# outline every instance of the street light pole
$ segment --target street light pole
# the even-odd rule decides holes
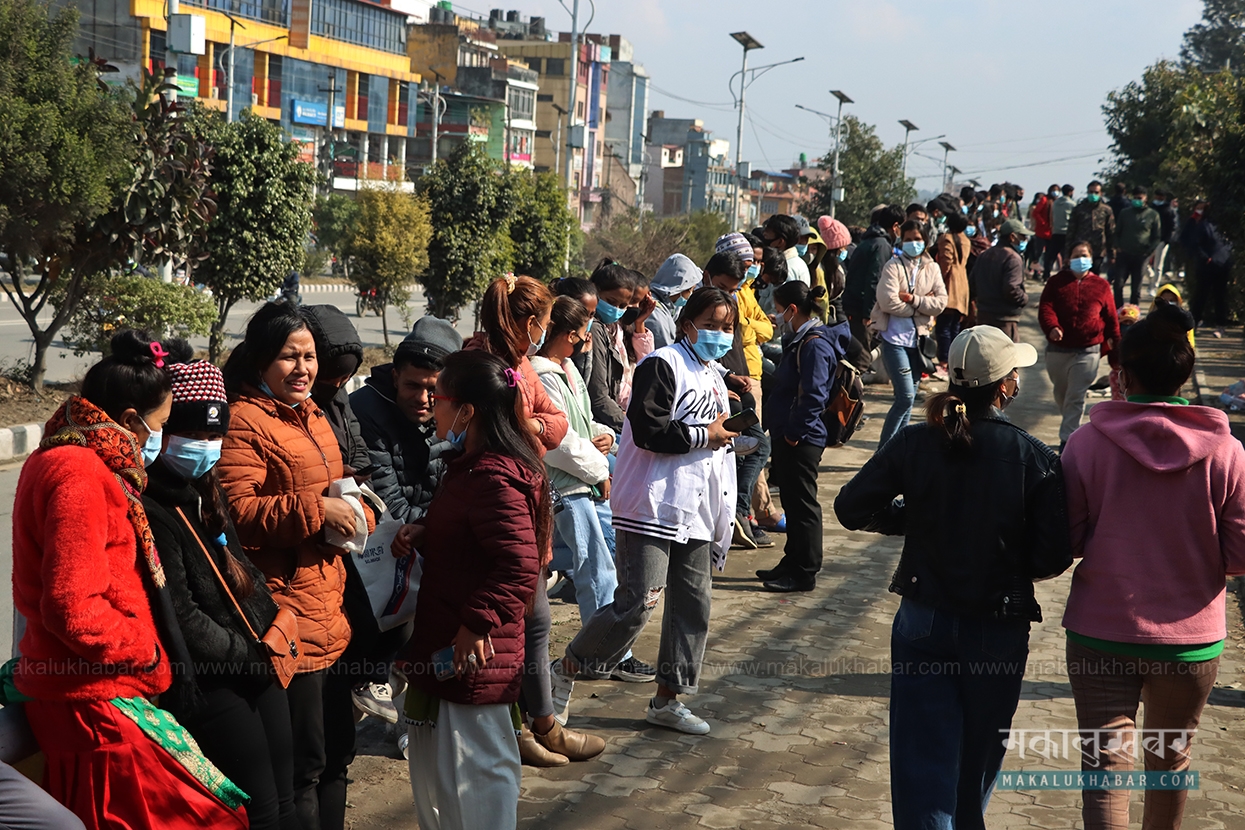
[[[731,229],[735,228],[738,219],[741,185],[740,168],[742,160],[742,133],[745,111],[745,95],[747,83],[747,72],[748,54],[750,50],[763,48],[762,44],[746,32],[738,32],[730,34],[743,48],[742,67],[740,71],[741,85],[739,99],[739,109],[737,125],[735,172],[730,223]]]
[[[905,136],[903,152],[903,178],[906,184],[907,174],[907,168],[909,149],[909,137],[911,132],[920,129],[909,120],[904,119],[897,122],[905,127]]]
[[[950,186],[950,179],[948,175],[949,168],[948,161],[949,152],[957,150],[956,148],[948,142],[943,141],[938,143],[944,150],[944,192],[948,190]]]
[[[567,152],[565,162],[565,183],[568,190],[568,202],[572,196],[578,201],[578,187],[572,185],[573,161],[573,149],[571,145],[571,132],[574,126],[576,106],[578,79],[579,35],[578,28],[579,0],[573,0],[568,83],[567,128]],[[577,220],[581,217],[577,204],[572,211]]]
[[[842,137],[842,112],[844,104],[854,103],[853,99],[841,91],[832,89],[830,93],[838,99],[838,112],[836,120],[836,129],[834,153],[832,168],[831,196],[829,216],[835,218],[836,203],[842,199],[842,184],[840,172],[840,153]]]

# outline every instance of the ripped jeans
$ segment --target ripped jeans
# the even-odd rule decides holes
[[[711,604],[711,542],[692,540],[682,544],[620,529],[616,531],[616,562],[618,583],[613,602],[598,609],[566,648],[571,660],[594,675],[608,675],[632,648],[665,592],[669,594],[663,608],[662,625],[655,681],[678,694],[696,693],[706,644]]]

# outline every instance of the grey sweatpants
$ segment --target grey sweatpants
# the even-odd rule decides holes
[[[0,762],[0,830],[84,830],[84,825],[73,813],[53,799],[47,792],[9,765]]]
[[[711,544],[707,541],[690,540],[683,544],[623,530],[616,530],[616,563],[618,583],[613,602],[598,609],[567,647],[567,653],[576,664],[589,669],[591,673],[608,675],[632,647],[647,623],[663,593],[667,595],[663,613],[656,679],[658,683],[679,694],[696,693],[706,644],[711,604]]]
[[[1100,345],[1076,350],[1061,350],[1047,348],[1045,360],[1046,368],[1054,389],[1055,402],[1061,413],[1061,422],[1059,433],[1061,443],[1066,441],[1081,424],[1087,392],[1096,379],[1100,360]]]

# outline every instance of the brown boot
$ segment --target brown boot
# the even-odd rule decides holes
[[[584,761],[595,757],[603,751],[606,745],[604,739],[597,736],[573,731],[563,727],[555,721],[552,728],[544,735],[532,733],[534,740],[547,749],[566,757],[572,761]]]
[[[555,767],[564,766],[569,763],[569,758],[548,749],[540,743],[532,731],[525,724],[518,739],[519,749],[522,763],[529,766],[538,767]]]

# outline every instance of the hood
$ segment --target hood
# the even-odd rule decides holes
[[[393,380],[393,363],[387,363],[373,366],[369,377],[365,380],[365,384],[372,388],[386,399],[392,402],[396,396],[396,391]]]
[[[699,284],[703,278],[703,273],[689,257],[677,253],[670,256],[659,268],[650,285],[650,289],[668,297],[682,292]]]
[[[529,358],[531,364],[539,375],[554,373],[565,376],[566,373],[563,367],[556,361],[540,355],[536,355]]]
[[[890,237],[886,230],[877,225],[871,225],[865,232],[862,237],[862,242],[864,239],[879,238],[884,238],[889,241]]]
[[[315,340],[319,361],[323,364],[347,354],[356,355],[361,365],[363,357],[363,348],[360,337],[354,325],[340,309],[331,305],[312,305],[303,307],[304,316]]]
[[[1157,298],[1163,291],[1170,291],[1176,296],[1178,305],[1183,308],[1183,298],[1181,293],[1175,284],[1167,283],[1160,286],[1154,293],[1155,300],[1152,303],[1149,311],[1153,312],[1157,306],[1158,301]]]
[[[1157,403],[1148,404],[1109,401],[1096,404],[1091,410],[1090,425],[1148,469],[1158,472],[1173,472],[1187,469],[1213,454],[1224,442],[1234,440],[1230,432],[1227,414],[1218,410],[1200,406],[1187,406]]]

